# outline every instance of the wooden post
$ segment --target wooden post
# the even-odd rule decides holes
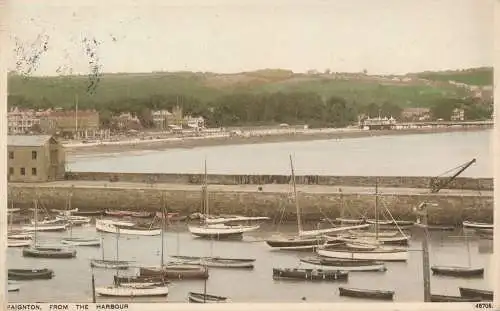
[[[96,299],[95,286],[95,282],[94,275],[92,272],[92,302],[95,303],[96,303]]]
[[[428,245],[428,227],[427,208],[427,204],[428,203],[424,202],[419,206],[423,208],[419,212],[419,214],[421,217],[421,225],[423,234],[422,247],[423,274],[424,288],[424,302],[431,302],[431,297],[430,274],[429,254]]]

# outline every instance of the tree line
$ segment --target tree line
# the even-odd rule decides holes
[[[341,97],[335,96],[324,98],[315,93],[307,92],[300,92],[284,93],[235,93],[221,96],[212,101],[204,102],[197,98],[185,95],[155,95],[139,98],[128,97],[118,98],[108,101],[93,102],[90,98],[79,103],[79,109],[95,109],[100,112],[100,116],[103,127],[109,126],[111,117],[122,112],[130,112],[137,116],[145,128],[153,125],[151,111],[167,109],[171,111],[177,105],[182,107],[184,114],[204,117],[208,126],[213,127],[240,126],[248,125],[295,124],[307,124],[311,127],[344,127],[358,122],[358,115],[389,117],[401,119],[403,108],[398,104],[389,102],[365,104],[349,101]],[[487,102],[471,99],[444,98],[430,104],[431,118],[449,120],[454,108],[464,108],[466,119],[473,120],[487,119],[491,117],[493,106],[492,102]],[[10,107],[16,106],[24,108],[43,109],[58,107],[65,109],[74,109],[74,103],[52,103],[45,98],[33,102],[20,95],[9,95],[8,102]]]

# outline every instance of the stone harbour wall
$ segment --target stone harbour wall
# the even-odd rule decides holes
[[[104,209],[113,209],[143,211],[151,211],[160,210],[162,199],[162,193],[164,193],[168,211],[179,212],[184,215],[200,211],[200,206],[202,198],[200,191],[184,190],[162,190],[151,188],[138,189],[128,188],[84,187],[36,187],[20,184],[11,185],[9,187],[9,199],[13,199],[15,207],[30,208],[35,198],[39,198],[39,204],[49,210],[54,208],[61,209],[66,208],[70,192],[72,192],[72,207],[85,211]],[[388,209],[395,219],[415,220],[411,209],[424,200],[437,203],[438,207],[432,207],[429,212],[429,222],[433,224],[453,225],[458,224],[465,220],[471,220],[483,222],[492,222],[493,214],[493,199],[492,195],[472,196],[445,194],[428,194],[380,195],[379,208],[383,210]],[[292,221],[296,219],[295,206],[290,195],[284,193],[262,192],[212,191],[209,196],[211,214],[235,214],[251,216],[267,216],[277,221],[281,219]],[[304,220],[316,221],[325,217],[334,218],[340,215],[341,198],[339,194],[300,193],[300,204]],[[346,211],[345,216],[351,215],[355,217],[366,213],[368,217],[373,217],[375,202],[373,194],[363,194],[343,193],[342,197]]]
[[[355,187],[374,187],[377,182],[379,187],[394,188],[429,188],[432,177],[394,176],[334,176],[312,175],[296,176],[296,184],[321,185],[350,186]],[[136,173],[117,173],[95,172],[70,172],[66,174],[66,180],[81,181],[111,181],[149,183],[169,183],[192,184],[202,184],[205,177],[201,174],[158,174]],[[211,184],[238,185],[245,184],[265,185],[266,184],[289,184],[292,177],[285,175],[222,175],[210,174],[207,181]],[[476,178],[458,177],[451,183],[444,188],[449,189],[457,189],[485,191],[493,191],[493,178]],[[447,177],[437,179],[441,182],[445,181]]]

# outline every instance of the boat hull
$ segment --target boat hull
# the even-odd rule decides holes
[[[145,297],[164,296],[168,295],[168,286],[146,286],[142,287],[112,286],[106,287],[99,287],[95,288],[95,293],[101,296],[118,297]]]
[[[468,228],[483,229],[493,229],[494,225],[493,224],[483,223],[468,221],[464,221],[462,224],[464,228]]]
[[[132,226],[127,225],[122,227],[122,225],[118,223],[110,221],[98,220],[96,222],[96,230],[103,232],[117,234],[133,235],[146,236],[156,236],[161,234],[161,229],[154,229],[150,230],[144,229],[136,229]]]
[[[31,232],[37,231],[38,232],[57,232],[66,231],[67,229],[67,225],[65,224],[48,224],[44,225],[37,225],[35,229],[35,225],[27,225],[22,227],[22,231],[23,230]]]
[[[54,247],[53,248],[49,247],[32,247],[28,248],[24,248],[22,253],[24,257],[48,258],[59,259],[67,259],[76,257],[76,251],[71,249],[58,248]]]
[[[459,289],[461,297],[468,298],[481,298],[481,300],[486,301],[493,301],[493,292],[494,291],[469,288],[459,287]]]
[[[14,240],[8,239],[7,243],[8,245],[8,247],[26,247],[31,245],[32,243],[32,241],[30,240]]]
[[[33,280],[48,279],[52,279],[54,273],[53,270],[47,269],[8,269],[8,279],[11,280]]]
[[[188,298],[189,302],[194,303],[226,303],[228,299],[225,297],[212,295],[200,293],[189,292],[188,294]]]
[[[360,265],[356,266],[354,265],[346,266],[336,265],[338,266],[331,265],[327,265],[315,264],[308,262],[301,262],[299,267],[306,269],[314,269],[319,270],[317,269],[328,271],[337,271],[360,272],[383,272],[388,271],[386,267],[383,263],[367,265]]]
[[[169,266],[161,268],[157,267],[152,268],[142,267],[139,270],[139,276],[162,276],[168,279],[175,279],[179,280],[188,279],[208,279],[209,275],[208,270],[206,267],[195,265],[191,265],[187,266],[183,265],[176,266]]]
[[[61,244],[67,245],[78,246],[84,246],[99,247],[101,244],[100,240],[96,239],[75,238],[74,238],[69,238],[61,240]]]
[[[113,269],[121,270],[125,270],[129,268],[130,266],[130,262],[126,261],[106,260],[102,260],[92,259],[90,263],[90,266],[94,268]]]
[[[197,237],[202,238],[210,238],[222,239],[227,238],[242,237],[243,233],[250,232],[258,230],[261,227],[257,225],[255,226],[235,226],[213,225],[201,227],[195,226],[189,226],[188,228],[191,234]]]
[[[394,291],[369,290],[363,289],[357,289],[351,288],[339,287],[339,295],[342,296],[357,298],[367,299],[386,300],[393,300],[394,295]]]
[[[318,255],[325,257],[343,259],[373,260],[378,261],[408,261],[408,252],[405,250],[387,250],[361,251],[338,250],[332,249],[332,250],[320,248],[316,250]]]
[[[479,277],[483,277],[484,275],[484,268],[479,268],[457,267],[442,267],[434,266],[436,267],[431,267],[431,271],[432,271],[434,275],[450,276],[455,277],[464,277],[468,278]]]
[[[479,298],[467,298],[458,296],[438,295],[431,295],[431,302],[479,302],[482,300]]]
[[[273,268],[273,279],[278,280],[299,280],[322,281],[347,281],[348,277],[348,273],[344,271],[329,271],[317,269],[292,269],[284,268],[286,269]]]

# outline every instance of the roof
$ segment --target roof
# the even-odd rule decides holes
[[[39,147],[44,145],[53,137],[50,135],[8,135],[7,144],[8,146],[31,147]]]

